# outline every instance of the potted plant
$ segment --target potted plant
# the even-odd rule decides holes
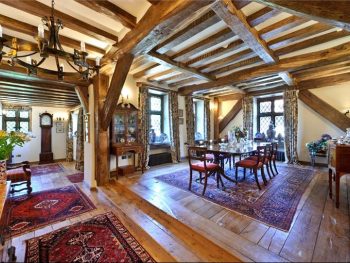
[[[13,150],[15,146],[20,146],[21,148],[24,144],[24,143],[30,140],[28,136],[24,133],[20,132],[8,132],[1,130],[0,131],[0,184],[5,184],[6,182],[6,162]]]

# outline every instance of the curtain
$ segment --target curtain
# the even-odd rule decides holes
[[[253,140],[253,97],[251,96],[245,96],[243,99],[243,106],[242,104],[243,112],[243,127],[247,129],[248,134],[247,137],[249,140]]]
[[[293,164],[298,164],[297,143],[298,118],[298,103],[297,92],[294,88],[293,90],[286,90],[283,97],[284,99],[284,115],[285,137],[285,152],[286,158],[288,163]]]
[[[179,122],[178,101],[178,93],[175,91],[170,91],[169,94],[169,105],[170,127],[170,134],[171,150],[172,162],[177,164],[180,160],[180,148],[179,127]]]
[[[189,96],[185,96],[185,102],[186,120],[187,139],[187,144],[191,146],[193,146],[195,143],[195,136],[194,117],[193,102],[193,98]]]
[[[67,126],[68,126],[66,130],[66,161],[68,162],[72,162],[73,160],[73,138],[72,133],[73,129],[72,116],[72,112],[69,112],[68,122]]]
[[[75,167],[77,170],[84,171],[84,122],[83,109],[81,108],[80,107],[78,115],[77,132],[77,137],[76,156],[76,162]]]
[[[142,162],[138,165],[144,165],[146,169],[148,169],[149,155],[150,150],[149,141],[149,102],[148,95],[149,89],[146,87],[140,87],[139,90],[139,109],[140,107],[139,114],[139,139],[140,143],[144,146],[142,156],[142,158],[139,158],[139,162]]]
[[[204,119],[205,121],[206,135],[206,139],[208,142],[211,138],[211,127],[210,108],[210,101],[208,100],[204,100],[204,105],[205,115]]]

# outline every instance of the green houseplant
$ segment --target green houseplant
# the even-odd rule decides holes
[[[24,133],[20,132],[8,132],[1,130],[0,131],[0,184],[2,184],[6,183],[6,161],[10,156],[15,146],[20,146],[21,148],[24,144],[24,143],[30,140],[28,136]]]

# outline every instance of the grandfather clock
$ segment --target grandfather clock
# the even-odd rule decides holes
[[[52,133],[53,119],[53,115],[49,113],[45,112],[45,113],[40,114],[40,126],[42,130],[41,133],[41,152],[39,158],[39,164],[51,163],[53,162],[52,141]]]

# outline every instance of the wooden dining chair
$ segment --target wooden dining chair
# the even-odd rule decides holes
[[[259,183],[258,176],[258,169],[260,169],[261,176],[264,182],[264,185],[267,185],[267,182],[264,171],[264,167],[266,152],[266,146],[258,146],[256,151],[257,157],[255,160],[248,157],[240,161],[236,162],[235,167],[236,165],[236,170],[235,177],[237,182],[238,180],[238,168],[241,167],[244,169],[244,180],[246,176],[246,169],[252,169],[254,174],[257,185],[260,191],[261,187]]]
[[[270,164],[270,168],[274,176],[275,176],[279,173],[278,172],[276,164],[277,155],[278,147],[278,143],[275,142],[271,144],[272,149],[271,151]],[[275,171],[273,171],[272,166],[274,167]]]
[[[208,153],[206,148],[202,147],[188,147],[188,159],[189,161],[190,173],[189,190],[191,190],[193,174],[193,170],[199,172],[200,178],[200,182],[204,181],[204,185],[202,195],[204,195],[206,190],[207,186],[208,177],[212,175],[216,175],[217,187],[219,187],[219,182],[224,187],[221,175],[223,171],[219,164],[212,162],[208,158]],[[202,176],[204,173],[204,177]]]
[[[265,144],[266,150],[266,152],[264,160],[264,165],[266,168],[267,173],[270,179],[272,179],[271,173],[274,176],[271,166],[272,156],[272,146],[271,144],[267,144],[266,146]],[[252,154],[254,155],[249,156],[248,159],[255,160],[256,160],[260,157],[258,157],[258,153],[257,151]],[[271,172],[270,171],[271,169]]]

